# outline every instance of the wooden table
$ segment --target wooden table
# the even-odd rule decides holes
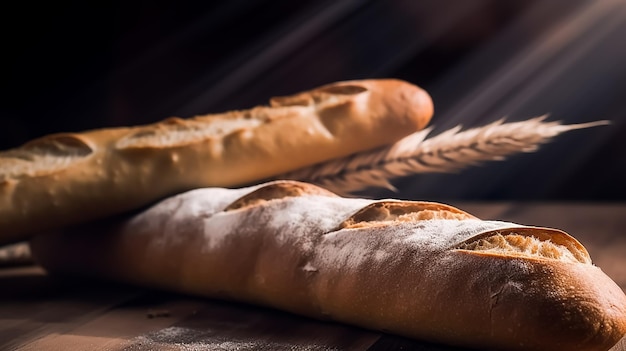
[[[83,280],[63,281],[51,278],[35,265],[0,269],[0,350],[60,350],[216,350],[463,350],[459,348],[430,344],[344,325],[320,322],[278,311],[241,304],[195,298],[125,286]],[[588,249],[595,262],[626,291],[626,204],[453,203],[459,207],[482,218],[507,220],[520,223],[560,228],[577,237]],[[626,351],[626,337],[611,350]]]

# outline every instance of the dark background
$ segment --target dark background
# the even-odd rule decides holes
[[[549,113],[550,119],[571,123],[609,119],[612,125],[568,132],[534,153],[514,156],[503,162],[493,162],[454,174],[417,175],[398,180],[399,195],[379,190],[373,195],[436,200],[460,199],[483,200],[626,201],[626,148],[626,2],[618,0],[597,1],[479,0],[294,1],[274,0],[233,0],[197,2],[50,2],[46,4],[16,3],[2,12],[3,65],[0,148],[4,150],[49,133],[155,122],[174,115],[183,117],[262,105],[272,96],[289,94],[339,80],[385,77],[401,78],[421,86],[431,93],[437,110],[432,121],[436,133],[457,125],[477,127],[507,116],[508,121],[523,120]]]

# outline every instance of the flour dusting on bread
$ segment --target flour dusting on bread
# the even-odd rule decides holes
[[[134,232],[134,235],[149,235],[155,231],[166,230],[178,230],[173,225],[178,226],[182,223],[190,223],[190,219],[194,219],[209,218],[246,193],[255,189],[259,186],[252,187],[238,189],[210,188],[196,189],[170,197],[162,201],[130,219],[126,225],[127,226],[141,229]],[[151,245],[166,250],[167,248],[180,243],[183,239],[180,234],[170,236],[160,236],[151,242]]]
[[[425,219],[427,220],[406,221],[402,220],[390,221],[384,221],[384,225],[368,222],[326,233],[318,248],[316,257],[329,266],[352,268],[359,266],[366,261],[371,265],[384,264],[389,257],[396,255],[399,251],[412,252],[416,257],[428,253],[438,253],[443,252],[457,245],[461,242],[486,231],[518,226],[517,224],[499,221],[486,221],[475,219]]]

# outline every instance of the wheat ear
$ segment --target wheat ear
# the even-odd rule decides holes
[[[502,160],[507,156],[517,153],[536,151],[540,145],[548,142],[554,137],[564,132],[596,126],[609,124],[608,120],[578,124],[564,125],[559,122],[546,122],[547,115],[523,121],[504,123],[504,118],[484,126],[463,131],[461,126],[447,130],[436,136],[427,138],[433,128],[429,128],[412,134],[389,146],[366,152],[357,153],[347,157],[330,161],[285,174],[276,178],[299,180],[313,183],[342,194],[346,194],[372,187],[383,187],[396,191],[395,187],[390,183],[391,179],[418,173],[452,172],[487,161]]]

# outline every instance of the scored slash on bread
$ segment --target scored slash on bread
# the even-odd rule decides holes
[[[0,152],[0,245],[28,239],[35,234],[69,225],[136,210],[165,197],[191,189],[212,186],[230,187],[253,183],[287,172],[324,161],[389,144],[425,127],[433,113],[432,101],[424,90],[407,82],[391,79],[338,82],[290,96],[272,98],[269,105],[185,119],[171,118],[155,124],[125,128],[110,128],[45,136],[14,149]]]
[[[310,184],[291,181],[279,181],[236,189],[212,188],[197,189],[168,198],[129,218],[81,225],[57,234],[37,236],[31,243],[35,257],[49,272],[70,275],[85,275],[212,298],[221,298],[263,305],[319,319],[333,320],[419,339],[460,346],[508,350],[607,350],[626,333],[626,297],[620,287],[593,264],[585,248],[575,239],[562,231],[497,221],[484,221],[452,206],[430,202],[344,198]]]
[[[548,258],[579,263],[591,263],[591,259],[585,247],[572,237],[560,230],[544,228],[525,227],[482,233],[482,234],[471,238],[457,246],[456,248],[462,250],[467,250],[483,254],[512,256],[530,258]]]

